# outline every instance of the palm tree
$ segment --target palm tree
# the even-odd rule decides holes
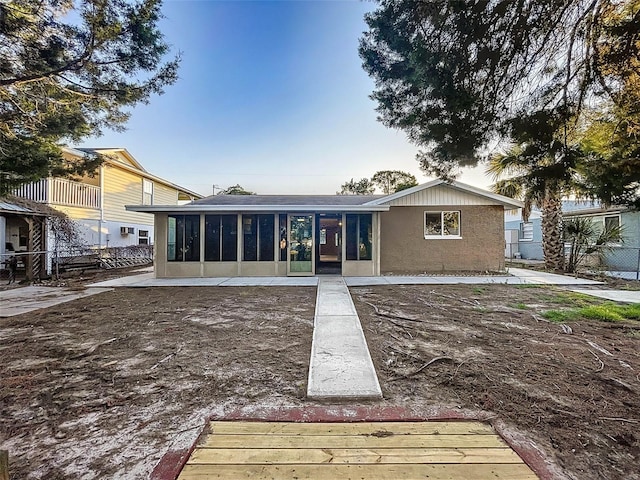
[[[564,247],[562,239],[562,197],[574,189],[575,166],[580,154],[580,149],[567,145],[566,138],[559,138],[557,134],[565,124],[564,116],[556,112],[540,111],[528,116],[519,118],[512,123],[510,132],[515,144],[505,153],[494,155],[490,160],[487,171],[494,179],[493,192],[520,199],[524,202],[523,220],[527,222],[533,206],[540,208],[542,215],[543,250],[546,268],[554,270],[564,270]]]
[[[590,255],[597,255],[601,263],[606,253],[614,249],[614,243],[624,243],[623,230],[622,226],[615,226],[602,228],[590,218],[582,217],[575,217],[565,221],[563,225],[563,241],[569,244],[569,253],[566,266],[566,271],[573,273],[577,273],[578,268],[583,264]]]

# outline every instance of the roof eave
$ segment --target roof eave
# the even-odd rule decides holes
[[[364,205],[379,205],[387,203],[399,198],[413,194],[417,192],[438,186],[443,184],[460,191],[469,193],[490,199],[497,203],[501,204],[507,211],[516,208],[521,208],[524,206],[523,202],[482,189],[456,181],[449,183],[439,179],[431,181],[372,201]]]
[[[178,205],[125,205],[126,210],[145,213],[181,213],[190,212],[197,213],[220,212],[286,212],[309,213],[375,212],[381,212],[388,211],[390,207],[386,205],[372,206],[374,205]]]

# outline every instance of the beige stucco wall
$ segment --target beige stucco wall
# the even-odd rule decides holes
[[[419,206],[391,207],[389,211],[381,213],[380,240],[380,273],[411,273],[457,271],[504,271],[504,210],[502,206],[468,206],[452,205],[435,207]],[[461,211],[461,238],[425,239],[424,234],[424,211]]]

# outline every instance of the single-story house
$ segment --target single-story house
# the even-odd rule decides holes
[[[623,242],[611,245],[600,260],[602,267],[615,271],[637,272],[640,268],[640,211],[623,206],[594,206],[596,207],[568,210],[563,213],[563,219],[578,218],[588,218],[602,230],[614,227],[621,227]]]
[[[144,205],[126,206],[129,211],[154,213],[156,247],[154,253],[155,277],[294,276],[328,273],[346,276],[375,276],[383,274],[416,274],[430,272],[473,271],[504,271],[504,210],[522,207],[521,202],[458,182],[448,183],[437,180],[389,195],[215,195],[184,205]]]
[[[612,227],[622,227],[623,242],[610,245],[601,258],[593,259],[592,264],[600,262],[598,266],[617,271],[627,271],[634,272],[640,270],[640,211],[623,206],[603,206],[596,203],[585,201],[563,200],[563,219],[579,218],[588,218],[601,230]],[[540,211],[534,210],[526,223],[522,220],[521,213],[505,212],[505,236],[507,244],[505,254],[506,258],[519,258],[533,260],[543,260],[541,217]],[[567,244],[566,253],[569,248]]]

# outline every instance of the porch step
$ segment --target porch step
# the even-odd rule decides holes
[[[320,278],[318,284],[313,338],[308,383],[307,396],[311,398],[332,400],[347,399],[382,399],[381,390],[356,310],[343,277],[330,277]]]

